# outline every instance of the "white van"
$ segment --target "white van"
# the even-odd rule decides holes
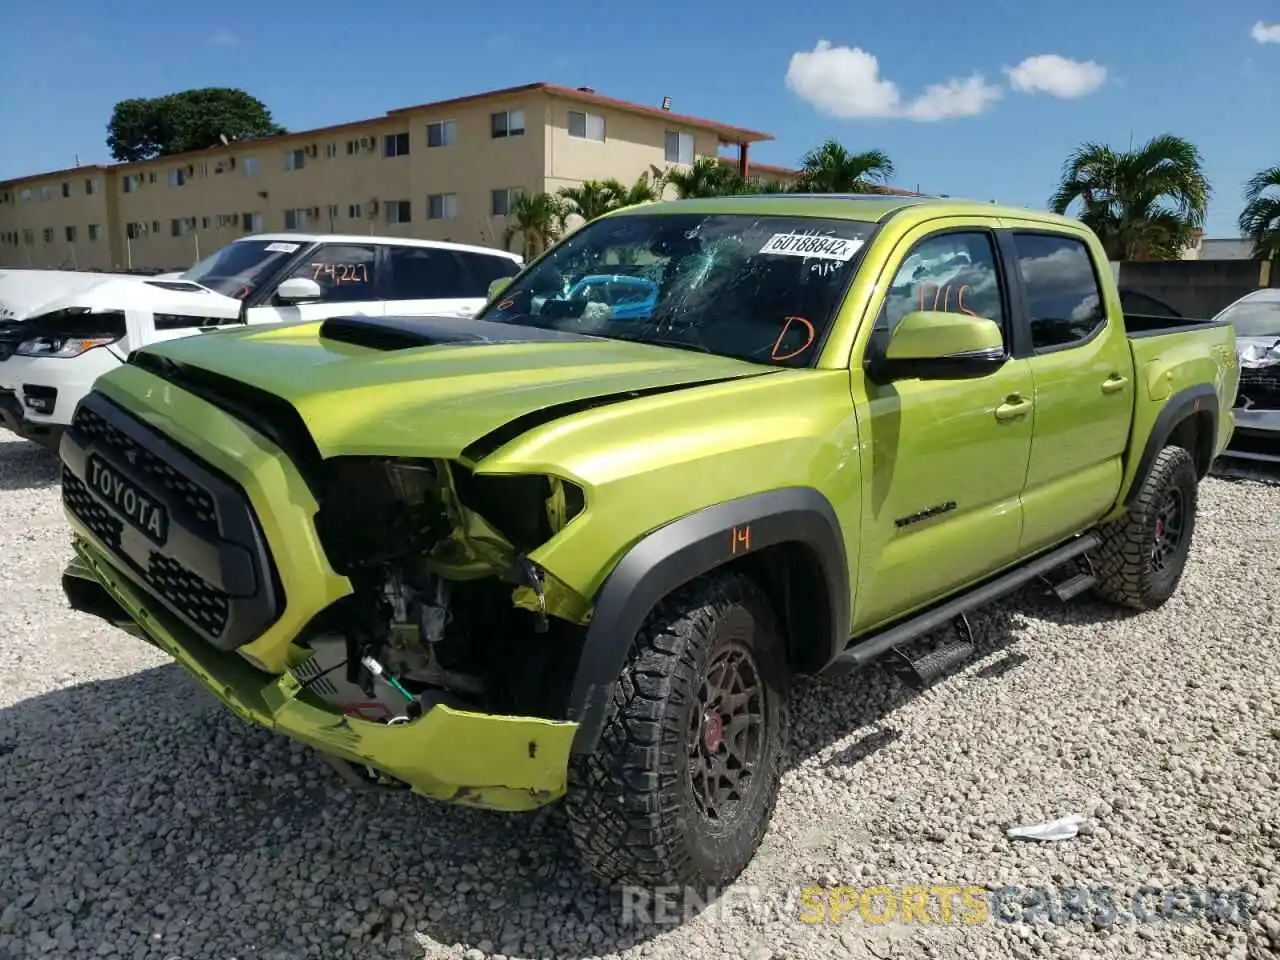
[[[246,235],[177,276],[102,275],[92,283],[79,282],[9,324],[0,339],[0,425],[54,449],[77,404],[100,375],[124,362],[132,350],[154,342],[238,325],[307,321],[343,315],[472,316],[484,305],[492,281],[517,275],[524,262],[519,255],[502,250],[444,242],[374,236],[291,233]]]

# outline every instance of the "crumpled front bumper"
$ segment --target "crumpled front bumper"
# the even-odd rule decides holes
[[[171,656],[238,717],[307,744],[330,757],[376,770],[404,783],[423,796],[462,805],[514,812],[535,809],[561,797],[565,793],[568,759],[577,724],[536,718],[499,716],[455,710],[439,704],[414,721],[392,725],[347,716],[311,696],[288,669],[277,678],[256,669],[237,654],[221,652],[150,611],[144,598],[98,549],[78,535],[73,540],[76,556],[64,573],[64,587],[72,606],[127,629]]]

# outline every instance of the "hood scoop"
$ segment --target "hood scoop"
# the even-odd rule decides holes
[[[559,342],[589,342],[596,338],[576,333],[453,317],[386,317],[345,316],[330,318],[322,322],[319,332],[320,339],[346,343],[377,350],[390,351],[449,344]]]

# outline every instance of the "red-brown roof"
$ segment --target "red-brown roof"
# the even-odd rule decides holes
[[[731,125],[717,121],[676,113],[660,108],[604,96],[591,89],[575,88],[547,82],[537,82],[518,86],[487,91],[455,98],[430,102],[388,111],[389,116],[418,110],[433,109],[481,100],[510,96],[523,93],[541,91],[550,95],[622,111],[715,131],[728,142],[756,142],[772,140],[771,134]]]
[[[0,181],[0,187],[7,188],[26,182],[51,178],[71,176],[86,171],[100,171],[109,169],[109,165],[101,164],[84,164],[75,167],[29,175],[6,180]]]
[[[277,143],[359,129],[397,119],[409,112],[453,106],[466,103],[539,91],[555,96],[714,131],[726,142],[755,142],[773,140],[772,135],[715,121],[672,112],[659,108],[603,96],[594,92],[546,82],[536,82],[389,110],[380,116],[250,140],[234,141],[228,146],[216,145],[205,149],[133,162],[87,165],[67,170],[33,174],[0,182],[0,186],[9,186],[23,182],[54,177],[85,169],[120,170],[156,163],[173,164],[199,156],[252,144]]]

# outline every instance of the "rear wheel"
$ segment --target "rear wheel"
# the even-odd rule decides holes
[[[1127,513],[1101,530],[1104,540],[1097,557],[1098,592],[1108,600],[1134,609],[1149,610],[1161,606],[1175,591],[1183,573],[1193,537],[1198,503],[1198,474],[1192,456],[1182,447],[1169,446],[1159,452]]]
[[[566,810],[575,845],[588,865],[607,881],[650,889],[676,888],[707,896],[735,879],[752,859],[764,836],[776,802],[788,727],[788,674],[783,641],[767,601],[752,581],[737,574],[715,574],[687,585],[657,606],[633,641],[626,666],[614,690],[609,718],[595,753],[572,762]]]

